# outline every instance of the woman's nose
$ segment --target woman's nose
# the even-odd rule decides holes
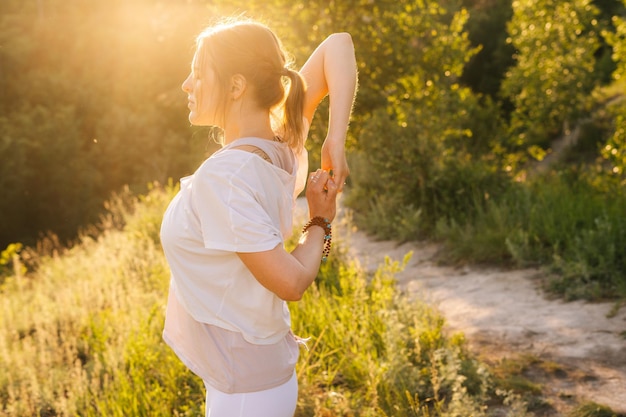
[[[191,92],[191,75],[189,75],[185,80],[182,85],[181,87],[183,91],[187,93]]]

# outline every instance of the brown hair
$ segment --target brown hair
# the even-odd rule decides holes
[[[276,130],[280,132],[289,146],[296,150],[302,149],[304,139],[304,127],[303,116],[304,96],[306,88],[304,80],[299,73],[289,68],[290,63],[280,41],[268,27],[257,22],[246,20],[239,20],[222,23],[208,28],[197,37],[197,52],[200,68],[210,65],[215,72],[218,81],[219,89],[216,93],[223,103],[222,112],[228,96],[224,90],[230,77],[236,74],[242,74],[253,87],[257,104],[269,110]],[[287,84],[284,77],[290,78]]]

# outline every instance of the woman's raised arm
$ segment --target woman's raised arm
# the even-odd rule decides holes
[[[328,130],[322,149],[321,162],[321,168],[333,172],[335,182],[341,192],[345,180],[349,174],[349,170],[345,154],[345,140],[358,82],[356,61],[353,43],[349,33],[335,33],[326,38],[316,49],[304,65],[300,72],[307,84],[307,91],[305,97],[304,114],[310,124],[317,107],[323,98],[328,94],[330,103]]]

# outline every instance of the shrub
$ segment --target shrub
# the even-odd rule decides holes
[[[620,186],[611,191],[604,188],[598,189],[591,176],[586,177],[577,175],[573,178],[562,175],[519,184],[500,197],[489,201],[484,207],[477,203],[477,214],[471,223],[439,222],[438,233],[448,244],[450,260],[465,260],[514,264],[518,266],[544,266],[556,273],[551,285],[552,289],[569,298],[586,298],[593,299],[626,295],[626,259],[622,249],[626,244],[626,221],[623,215],[626,199],[619,192]],[[607,183],[602,181],[601,186],[608,187]]]
[[[379,236],[399,240],[412,240],[433,236],[436,222],[442,218],[464,220],[472,216],[472,206],[475,199],[484,200],[503,191],[509,181],[500,168],[499,156],[485,152],[495,145],[484,139],[487,129],[497,133],[501,125],[495,120],[485,117],[488,113],[469,90],[455,85],[448,91],[430,81],[421,81],[417,75],[403,80],[396,97],[412,96],[408,100],[392,99],[386,110],[376,111],[363,130],[360,140],[360,150],[353,159],[353,186],[348,194],[347,203],[355,212],[355,222]]]

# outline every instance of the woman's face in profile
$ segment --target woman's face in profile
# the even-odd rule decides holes
[[[217,120],[218,102],[218,90],[217,79],[215,71],[208,65],[201,65],[197,51],[192,62],[192,67],[189,75],[182,85],[182,90],[187,93],[189,113],[188,119],[192,125],[205,126],[219,126],[219,121]]]

